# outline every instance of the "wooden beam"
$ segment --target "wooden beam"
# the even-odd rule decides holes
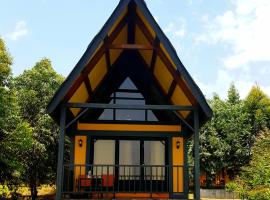
[[[88,93],[89,97],[91,97],[93,93],[90,81],[88,77],[84,79],[84,82]]]
[[[176,87],[177,83],[175,80],[173,80],[170,86],[169,90],[167,94],[167,98],[171,99],[171,98]]]
[[[86,78],[87,78],[89,73],[90,73],[97,63],[101,58],[104,55],[105,51],[105,45],[103,44],[98,50],[92,58],[86,67],[81,73],[77,79],[76,80],[74,84],[73,84],[68,92],[65,97],[66,100],[69,100],[84,80]]]
[[[106,62],[107,70],[109,70],[111,66],[110,54],[109,49],[109,40],[107,35],[104,40],[106,50],[105,51],[105,56]]]
[[[109,45],[109,48],[112,49],[117,49],[132,50],[153,50],[153,46],[149,45],[135,44],[113,44]]]
[[[97,63],[105,53],[106,51],[106,46],[104,42],[94,55],[86,66],[85,68],[77,78],[64,98],[68,101],[84,80],[92,70],[95,66]],[[127,21],[127,16],[124,16],[120,21],[108,38],[108,43],[112,43],[121,31],[125,25]]]
[[[191,103],[192,105],[196,105],[196,101],[190,90],[184,81],[181,77],[181,76],[178,70],[174,68],[174,67],[169,60],[163,51],[159,48],[158,50],[157,48],[157,53],[160,58],[163,62],[173,77],[174,79],[183,91],[186,96]]]
[[[170,61],[169,58],[167,58],[166,54],[162,51],[160,47],[156,49],[158,55],[167,67],[169,71],[177,82],[177,83],[181,88],[191,103],[192,105],[196,105],[197,103],[189,88],[188,88],[186,84],[181,77],[178,70],[176,70]],[[151,44],[154,44],[154,40],[155,40],[142,20],[137,14],[136,16],[136,21],[139,27],[146,37]]]
[[[155,43],[154,42],[154,38],[148,30],[148,29],[142,20],[137,14],[136,16],[136,22],[140,29],[143,33],[147,39],[150,43],[151,44]]]
[[[108,39],[110,40],[107,42],[112,43],[119,34],[124,27],[128,21],[128,18],[126,14],[120,21],[116,27],[111,34],[110,34]]]
[[[160,48],[159,47],[160,42],[158,38],[156,37],[153,43],[153,45],[155,49],[154,48],[151,61],[150,68],[152,72],[154,72],[155,64],[156,64],[157,54],[156,48]]]
[[[182,112],[173,111],[183,124],[185,124],[187,127],[188,128],[192,131],[193,131],[193,129],[185,119],[185,117],[180,113]],[[153,74],[153,78],[155,82],[158,86],[164,95],[166,94],[166,93],[155,76]],[[143,58],[142,57],[141,61],[146,69],[147,70],[149,70],[148,66],[147,65],[147,64]],[[166,98],[169,103],[173,104],[172,100],[166,96]],[[196,106],[195,106],[196,108],[198,107]]]
[[[134,44],[135,42],[135,26],[136,4],[132,1],[131,1],[128,6],[128,21],[127,42],[131,44]]]

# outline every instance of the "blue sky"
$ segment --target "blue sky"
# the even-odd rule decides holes
[[[240,93],[241,97],[245,97],[252,85],[257,84],[270,96],[270,28],[269,24],[270,14],[270,0],[264,0],[159,0],[145,0],[150,10],[177,50],[178,55],[205,95],[210,98],[214,92],[218,93],[221,97],[226,98],[227,90],[231,82],[234,82]],[[44,57],[50,58],[56,71],[66,77],[78,61],[94,36],[100,29],[120,0],[102,0],[98,1],[82,0],[73,1],[69,0],[64,1],[42,0],[31,0],[25,1],[11,0],[1,2],[0,23],[0,35],[5,41],[14,60],[13,73],[17,75],[30,68],[40,59]]]

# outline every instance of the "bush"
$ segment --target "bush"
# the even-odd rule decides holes
[[[252,150],[252,158],[248,166],[243,167],[239,177],[236,178],[235,181],[230,183],[225,186],[228,191],[233,191],[237,193],[241,199],[256,200],[270,200],[270,153],[269,155],[270,147],[270,131],[268,130],[263,131],[265,132],[261,132],[260,137],[256,141],[254,146]]]

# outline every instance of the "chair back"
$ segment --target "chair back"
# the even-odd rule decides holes
[[[102,175],[102,186],[105,187],[112,187],[114,184],[114,175]]]

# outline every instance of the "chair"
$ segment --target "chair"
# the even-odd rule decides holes
[[[102,187],[113,187],[114,183],[114,175],[109,175],[111,174],[107,175],[103,175],[101,176],[102,180]]]
[[[80,175],[79,178],[79,186],[82,187],[90,187],[91,185],[91,178],[88,178],[87,175]]]

